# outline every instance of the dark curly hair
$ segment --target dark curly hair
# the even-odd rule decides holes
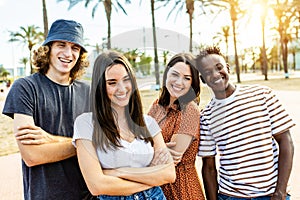
[[[35,70],[42,74],[46,74],[49,68],[50,56],[52,41],[44,46],[40,46],[38,49],[33,51],[32,61],[34,66],[35,66]],[[79,58],[76,63],[74,67],[72,69],[70,73],[70,78],[73,80],[78,79],[84,74],[85,70],[89,65],[89,62],[87,58],[88,57],[86,52],[82,49],[80,51]]]
[[[201,64],[202,64],[201,62],[203,58],[209,55],[215,54],[220,56],[224,58],[225,58],[225,55],[223,54],[218,46],[208,46],[205,48],[200,50],[198,55],[196,57],[196,65],[198,70],[201,71]]]

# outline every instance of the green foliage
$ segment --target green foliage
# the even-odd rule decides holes
[[[111,0],[99,0],[95,1],[91,0],[57,0],[57,2],[60,2],[65,1],[69,2],[69,10],[79,3],[84,2],[84,6],[87,8],[90,4],[90,3],[94,3],[94,5],[92,9],[92,18],[94,18],[96,12],[100,4],[102,4],[104,8],[106,16],[107,23],[108,23],[107,28],[108,32],[107,39],[107,43],[106,45],[107,49],[111,49],[111,24],[112,8],[114,8],[116,12],[119,9],[121,9],[124,14],[127,15],[127,13],[123,6],[121,5],[120,1],[116,0],[115,1]],[[125,3],[131,3],[131,1],[129,0],[125,0]]]
[[[10,75],[10,74],[2,65],[0,68],[0,80],[6,80],[8,75]]]
[[[20,29],[20,31],[18,32],[9,31],[10,35],[10,36],[9,42],[20,42],[25,44],[26,46],[27,44],[28,49],[31,51],[34,46],[39,43],[44,39],[44,33],[40,31],[38,31],[40,27],[33,25],[30,26],[25,27],[21,26]]]
[[[140,70],[143,75],[150,75],[150,71],[151,67],[152,57],[144,55],[146,54],[144,52],[140,57],[140,62],[138,63],[139,67]]]
[[[135,71],[138,71],[137,64],[136,65],[136,60],[139,56],[139,53],[137,49],[132,49],[134,50],[130,50],[126,52],[124,52],[124,55],[128,60],[132,66]]]
[[[9,42],[20,42],[26,45],[27,45],[29,52],[29,56],[28,60],[30,61],[31,74],[32,73],[34,72],[31,61],[31,52],[34,46],[40,43],[44,40],[44,33],[40,31],[39,32],[39,27],[34,25],[29,26],[25,27],[21,26],[20,28],[20,32],[17,32],[9,31],[10,33],[10,37]]]
[[[168,51],[163,51],[162,53],[163,61],[163,65],[166,66],[167,64],[167,58],[170,52]]]

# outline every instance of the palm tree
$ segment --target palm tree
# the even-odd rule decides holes
[[[150,73],[151,64],[152,60],[152,57],[144,55],[146,54],[144,53],[143,52],[140,56],[140,60],[138,64],[139,66],[140,72],[144,75],[149,75]]]
[[[137,57],[138,59],[139,54],[138,49],[134,49],[132,50],[128,50],[128,51],[124,53],[124,55],[128,60],[131,64],[135,71],[139,71],[138,70],[136,62]]]
[[[237,50],[236,33],[236,22],[238,19],[237,14],[238,16],[239,8],[239,2],[236,0],[235,0],[231,2],[230,1],[228,2],[230,6],[230,14],[232,22],[233,33],[234,43],[235,57],[235,61],[237,77],[237,82],[240,83],[240,70],[238,57]]]
[[[266,52],[265,39],[265,25],[267,14],[268,4],[268,0],[260,0],[259,2],[261,6],[262,10],[261,16],[262,35],[262,53],[261,51],[262,57],[262,66],[264,77],[265,77],[264,80],[268,80],[268,65]]]
[[[229,42],[230,30],[230,26],[225,26],[221,27],[222,29],[222,31],[221,32],[217,32],[216,36],[213,37],[214,40],[219,40],[215,43],[218,45],[224,40],[222,39],[225,39],[226,51],[226,57],[225,57],[227,64],[228,62],[228,56]]]
[[[296,70],[296,53],[299,52],[300,48],[299,50],[299,43],[297,41],[293,41],[293,43],[290,47],[290,51],[292,54],[292,69],[295,70]]]
[[[167,62],[167,58],[170,52],[168,51],[163,51],[162,54],[163,60],[163,64],[166,68]]]
[[[97,1],[93,7],[92,12],[92,16],[94,19],[95,13],[100,3],[104,3],[103,4],[105,10],[108,27],[107,32],[107,48],[110,49],[111,49],[111,21],[112,7],[114,7],[117,12],[119,7],[123,12],[123,13],[127,15],[126,11],[125,10],[118,0],[115,0],[113,4],[112,0],[97,0]],[[85,2],[85,7],[89,7],[87,6],[94,0],[66,0],[69,1],[69,9],[73,8],[75,5],[81,2]],[[125,3],[131,3],[131,1],[129,0],[125,0]],[[57,2],[66,1],[64,0],[57,0]]]
[[[297,0],[295,0],[291,2],[287,0],[284,1],[284,2],[277,0],[275,5],[273,6],[273,10],[276,17],[277,17],[278,23],[277,31],[278,31],[280,39],[280,43],[282,58],[285,76],[285,78],[289,78],[288,69],[288,42],[291,41],[291,37],[290,28],[291,30],[294,23],[291,22],[300,20],[299,16],[296,16],[299,14],[300,6],[300,2]]]
[[[155,7],[155,0],[151,0],[151,8],[152,24],[153,37],[154,47],[154,57],[155,73],[156,83],[157,87],[161,88],[160,87],[160,83],[159,66],[158,56],[157,43],[156,33],[155,16],[155,11],[154,13]]]
[[[34,73],[34,69],[33,68],[31,59],[32,55],[32,50],[34,46],[42,41],[44,37],[44,35],[42,32],[38,31],[39,27],[34,25],[30,25],[32,26],[24,27],[22,26],[20,27],[21,31],[19,32],[14,32],[10,31],[10,37],[9,42],[14,42],[18,41],[27,45],[29,52],[30,74]]]
[[[5,69],[5,68],[1,66],[0,69],[0,74],[1,80],[7,81],[7,76],[11,74]]]
[[[166,3],[162,6],[165,6],[171,2],[175,4],[174,5],[167,17],[168,19],[169,17],[176,8],[178,7],[177,13],[176,15],[177,17],[178,13],[182,11],[185,6],[185,10],[187,14],[188,12],[189,18],[189,26],[190,24],[189,33],[189,51],[192,52],[193,46],[192,47],[193,41],[193,25],[192,20],[193,22],[194,4],[194,0],[159,0]]]
[[[44,30],[44,38],[45,40],[48,34],[48,22],[47,11],[46,4],[46,0],[42,0],[43,10],[43,16]]]
[[[26,71],[26,66],[28,62],[28,58],[26,57],[24,57],[20,59],[19,62],[19,63],[24,65],[24,71]]]
[[[280,66],[280,58],[278,52],[279,51],[278,48],[281,48],[276,44],[274,44],[271,49],[270,54],[270,60],[271,70],[275,70],[279,69],[279,71],[281,67]]]

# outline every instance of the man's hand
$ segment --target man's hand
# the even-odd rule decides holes
[[[282,194],[284,193],[278,192],[275,191],[275,192],[272,196],[270,200],[285,200],[286,199],[286,195]]]
[[[34,125],[23,125],[25,126],[21,126],[16,130],[18,130],[15,134],[15,138],[25,145],[38,145],[48,143],[56,142],[57,140],[58,139],[54,136],[48,133],[39,127]]]
[[[171,149],[172,147],[176,146],[176,142],[170,142],[165,144],[167,145],[169,152],[170,152],[172,157],[173,157],[174,164],[176,165],[181,162],[181,160],[183,155],[184,154]]]

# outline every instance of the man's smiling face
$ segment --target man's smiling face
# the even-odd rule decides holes
[[[66,73],[70,73],[71,70],[75,65],[79,57],[81,48],[80,46],[73,43],[68,42],[64,41],[56,41],[51,44],[50,60],[50,65],[49,70],[53,70],[63,74]]]
[[[227,88],[229,84],[229,67],[226,63],[223,57],[216,54],[212,54],[205,56],[201,61],[201,67],[200,69],[202,78],[203,78],[209,87],[213,90],[215,94],[217,93],[224,92]]]

